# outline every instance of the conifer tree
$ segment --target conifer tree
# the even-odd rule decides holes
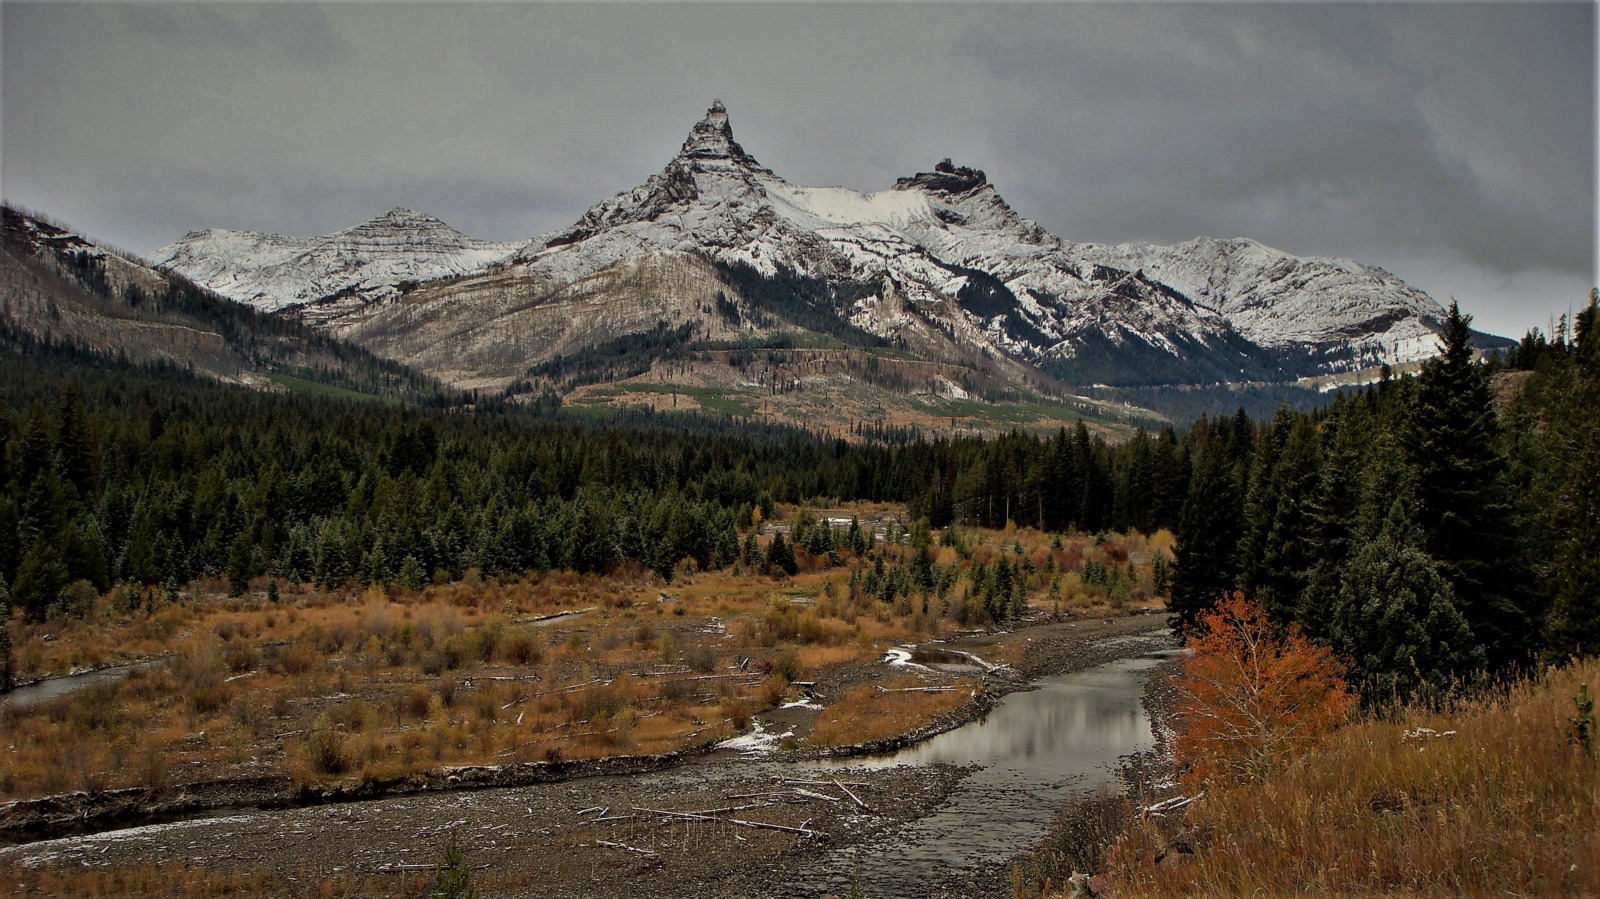
[[[797,572],[798,566],[791,547],[781,531],[774,533],[766,555],[766,560],[769,566],[791,576]]]
[[[1554,355],[1551,363],[1536,374],[1513,408],[1525,438],[1518,446],[1519,480],[1530,494],[1536,532],[1529,540],[1545,550],[1536,581],[1549,587],[1551,602],[1545,632],[1545,658],[1552,662],[1600,653],[1600,540],[1600,394],[1600,302],[1592,291],[1590,303],[1573,321],[1577,342],[1570,355]]]
[[[1469,317],[1452,301],[1445,325],[1442,354],[1424,364],[1411,414],[1402,431],[1409,461],[1417,470],[1416,515],[1426,537],[1425,547],[1454,587],[1456,601],[1495,669],[1528,658],[1534,648],[1538,610],[1533,609],[1526,570],[1515,534],[1515,515],[1507,489],[1507,462],[1498,449],[1499,429],[1487,372],[1474,362]]]
[[[1201,449],[1178,527],[1172,595],[1169,601],[1172,626],[1185,631],[1197,622],[1200,615],[1234,587],[1237,576],[1236,553],[1241,535],[1241,502],[1237,468],[1225,442],[1212,433]]]
[[[1330,623],[1332,645],[1354,664],[1352,674],[1364,696],[1377,701],[1396,696],[1404,698],[1425,687],[1441,692],[1456,682],[1470,679],[1483,669],[1487,657],[1455,603],[1452,586],[1423,548],[1423,535],[1413,521],[1406,496],[1396,497],[1378,533],[1356,551],[1345,571]]]
[[[12,602],[10,591],[3,575],[0,575],[0,693],[13,687],[14,679],[13,647],[11,632]]]

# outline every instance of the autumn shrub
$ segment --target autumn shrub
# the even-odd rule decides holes
[[[516,666],[523,667],[540,663],[543,658],[543,647],[540,638],[526,629],[519,628],[509,631],[501,642],[501,651],[506,662]]]
[[[302,747],[302,754],[307,767],[314,775],[335,775],[344,772],[347,764],[342,735],[336,730],[333,720],[326,712],[317,717],[307,734]]]
[[[1234,592],[1202,615],[1186,642],[1190,653],[1175,679],[1177,734],[1173,752],[1190,783],[1257,781],[1306,752],[1352,713],[1358,700],[1342,679],[1342,668],[1329,651],[1310,642],[1293,627],[1278,628],[1259,605]]]
[[[220,644],[209,640],[198,640],[185,645],[174,657],[169,666],[191,709],[198,713],[207,714],[221,708],[227,700],[229,692],[225,680],[226,669]]]
[[[716,669],[718,659],[716,648],[712,645],[701,643],[690,646],[685,653],[685,661],[691,670],[701,674],[709,674]]]
[[[436,689],[437,694],[442,705],[447,708],[453,707],[456,701],[459,684],[453,676],[445,676],[440,679]]]
[[[813,746],[826,747],[860,743],[897,736],[921,727],[970,700],[974,694],[970,682],[959,682],[950,690],[926,690],[920,681],[913,679],[894,679],[882,687],[875,684],[863,684],[852,688],[820,714],[808,742]]]

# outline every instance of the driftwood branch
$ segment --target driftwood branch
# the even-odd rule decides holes
[[[657,853],[651,850],[633,847],[623,843],[601,840],[596,840],[597,845],[622,850],[640,855],[652,859],[658,858]]]
[[[865,803],[842,783],[836,779],[832,783],[858,806],[865,810],[871,811],[870,807]]]
[[[709,815],[634,807],[635,811],[664,817],[721,822],[752,828],[773,830],[797,834],[809,837],[823,836],[821,832],[804,827],[797,828],[784,825],[730,818],[717,817]]]

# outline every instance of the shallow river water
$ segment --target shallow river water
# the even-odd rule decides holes
[[[94,684],[118,681],[137,670],[146,670],[166,664],[165,658],[130,664],[108,667],[70,675],[50,678],[15,688],[9,692],[0,694],[0,703],[8,704],[17,709],[29,708],[76,692]]]
[[[1142,700],[1147,674],[1177,651],[1158,647],[1168,639],[1165,630],[1147,636],[1152,652],[1074,673],[1041,679],[1036,690],[1010,694],[988,716],[887,757],[821,763],[824,767],[840,769],[895,765],[953,764],[982,766],[962,782],[937,812],[910,824],[883,842],[837,850],[816,867],[812,888],[826,886],[843,895],[857,869],[866,895],[892,895],[951,870],[1006,859],[1030,848],[1043,835],[1058,809],[1072,793],[1090,792],[1116,784],[1119,758],[1151,748],[1154,736]]]

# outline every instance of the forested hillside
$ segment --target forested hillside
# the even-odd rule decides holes
[[[703,569],[733,564],[751,524],[771,515],[774,504],[861,500],[901,502],[936,529],[954,523],[1086,531],[1173,528],[1180,542],[1171,609],[1181,626],[1225,592],[1240,588],[1353,660],[1363,690],[1408,691],[1555,654],[1592,650],[1596,644],[1596,564],[1585,549],[1597,538],[1599,371],[1592,304],[1567,335],[1520,347],[1512,362],[1531,371],[1509,405],[1497,410],[1489,367],[1472,362],[1466,317],[1451,313],[1447,352],[1414,379],[1391,379],[1318,413],[1283,411],[1265,423],[1241,414],[1108,444],[1081,426],[1043,439],[1016,433],[996,439],[853,445],[790,431],[732,432],[713,420],[646,417],[633,426],[601,428],[519,411],[445,411],[240,389],[178,373],[5,354],[0,360],[2,467],[0,471],[0,571],[23,615],[72,614],[75,605],[120,583],[176,588],[200,575],[226,576],[236,588],[263,574],[294,582],[407,582],[561,569],[590,572],[632,562],[668,577],[686,557]]]

